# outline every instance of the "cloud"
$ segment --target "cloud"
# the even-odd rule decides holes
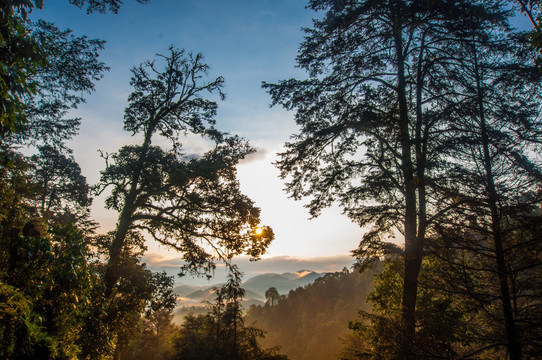
[[[267,155],[269,151],[265,149],[261,148],[256,148],[256,150],[254,153],[250,154],[240,161],[239,164],[245,165],[254,162],[265,160]]]

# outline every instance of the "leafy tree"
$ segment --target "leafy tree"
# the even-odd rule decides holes
[[[133,339],[123,358],[138,360],[146,360],[150,359],[161,360],[168,360],[172,358],[174,354],[174,341],[179,331],[179,327],[172,322],[173,314],[171,311],[161,310],[153,313],[150,317],[145,317],[141,319],[142,323],[140,334]]]
[[[168,56],[159,55],[163,67],[152,60],[132,70],[133,76],[131,82],[135,89],[129,97],[129,104],[125,112],[125,129],[135,134],[141,134],[144,143],[138,146],[125,146],[116,153],[106,156],[106,168],[102,173],[99,192],[111,186],[111,194],[106,201],[106,206],[120,212],[119,218],[109,253],[109,262],[106,277],[106,297],[111,295],[118,277],[115,273],[129,232],[145,230],[155,239],[182,252],[188,270],[198,271],[202,265],[207,272],[212,269],[215,256],[226,261],[238,254],[245,253],[255,258],[262,254],[273,237],[271,229],[267,227],[259,236],[252,230],[259,224],[259,211],[247,197],[240,193],[235,167],[238,161],[254,150],[237,137],[231,137],[213,128],[217,105],[215,101],[204,99],[202,95],[216,93],[220,98],[224,98],[221,88],[224,80],[220,77],[209,81],[205,78],[209,68],[203,61],[201,54],[193,55],[170,47]],[[202,135],[215,142],[214,148],[202,155],[188,156],[181,153],[183,134]],[[167,151],[152,145],[153,138],[160,136],[171,143],[172,149]]]
[[[68,110],[75,108],[84,101],[84,96],[94,90],[94,83],[102,78],[103,74],[108,68],[103,62],[99,61],[99,52],[104,46],[104,41],[95,39],[89,39],[85,36],[75,36],[71,30],[60,30],[53,24],[41,20],[28,25],[31,36],[37,41],[47,54],[47,63],[36,70],[35,74],[31,75],[28,79],[35,85],[35,93],[24,98],[25,106],[24,114],[26,121],[17,125],[14,133],[6,140],[14,144],[39,145],[47,144],[56,147],[65,147],[64,142],[70,139],[77,134],[81,119],[67,117]]]
[[[277,290],[276,287],[271,287],[265,291],[265,298],[267,299],[267,303],[270,303],[271,306],[274,306],[279,300],[280,299],[280,295]]]
[[[375,276],[375,288],[366,299],[373,304],[372,311],[360,311],[361,321],[349,321],[349,327],[353,332],[344,338],[344,347],[339,357],[344,360],[363,359],[403,359],[401,336],[402,327],[399,300],[402,295],[402,274],[404,270],[402,257],[394,256],[385,260],[383,272]],[[413,342],[418,349],[418,359],[431,359],[440,358],[449,359],[462,358],[468,354],[467,348],[473,340],[472,335],[474,328],[473,323],[469,323],[470,314],[464,309],[464,303],[455,301],[453,295],[442,292],[438,289],[427,286],[426,278],[431,277],[440,264],[433,258],[425,258],[422,266],[420,287],[417,300],[418,304],[416,317],[419,327]]]
[[[179,335],[175,342],[175,354],[171,359],[184,359],[188,360],[205,359],[225,359],[247,360],[251,359],[266,360],[287,360],[287,356],[278,354],[276,348],[263,350],[257,340],[263,337],[263,331],[253,327],[244,326],[244,320],[241,313],[242,309],[239,302],[245,291],[240,286],[240,275],[235,269],[229,276],[227,283],[221,288],[216,291],[216,298],[208,314],[196,316],[190,315],[186,317],[180,329]]]
[[[17,359],[34,358],[36,349],[43,353],[47,353],[47,346],[48,338],[43,332],[36,315],[32,310],[32,302],[23,294],[15,288],[0,281],[0,356],[5,359]]]
[[[504,20],[507,14],[499,4],[483,7],[481,1],[440,2],[398,1],[341,1],[313,0],[309,4],[310,9],[327,11],[322,20],[315,20],[300,48],[297,63],[310,74],[307,80],[290,79],[274,84],[264,84],[272,96],[274,103],[296,111],[296,120],[301,129],[294,142],[288,144],[278,163],[283,178],[288,178],[287,190],[294,198],[313,197],[308,206],[311,216],[317,216],[323,208],[338,200],[347,215],[362,226],[371,225],[373,229],[365,234],[358,253],[370,260],[397,249],[382,242],[385,236],[398,229],[404,237],[404,283],[401,301],[402,332],[406,356],[414,358],[416,349],[411,347],[416,327],[415,314],[418,284],[426,236],[439,216],[450,209],[438,209],[439,199],[433,194],[445,177],[440,164],[448,159],[443,155],[439,136],[445,129],[444,117],[449,110],[436,101],[441,95],[429,87],[434,82],[433,72],[454,55],[445,51],[445,45],[467,26],[489,27]]]
[[[78,343],[82,316],[88,304],[89,282],[89,270],[87,266],[87,248],[86,241],[78,230],[71,225],[46,227],[37,220],[29,221],[18,233],[12,230],[11,237],[2,239],[2,253],[6,255],[7,262],[2,264],[0,271],[2,283],[8,283],[27,300],[29,309],[27,323],[29,330],[14,334],[17,344],[26,344],[27,348],[20,352],[21,356],[27,355],[34,358],[72,358],[79,353],[80,348]],[[9,318],[9,307],[2,309],[2,316]],[[35,336],[42,340],[34,341]],[[31,328],[39,328],[38,332]]]
[[[71,359],[78,357],[99,358],[112,354],[113,345],[119,343],[118,332],[112,333],[110,326],[129,323],[127,314],[139,321],[140,314],[147,309],[157,309],[172,303],[159,300],[160,294],[165,298],[167,284],[152,275],[133,258],[135,263],[125,268],[133,271],[131,280],[120,285],[127,289],[137,289],[135,297],[124,302],[128,311],[120,311],[118,317],[108,318],[103,310],[103,290],[99,264],[92,264],[88,243],[93,225],[88,216],[88,208],[90,204],[89,187],[64,142],[77,133],[80,120],[67,118],[66,113],[84,100],[83,95],[94,89],[94,82],[100,79],[106,67],[98,58],[98,53],[103,47],[103,41],[74,36],[70,31],[62,31],[52,24],[40,21],[32,24],[27,18],[27,13],[44,5],[41,0],[2,1],[0,12],[0,89],[2,93],[0,112],[0,251],[0,281],[2,285],[2,294],[9,297],[0,310],[2,338],[2,358]],[[77,5],[81,7],[88,3],[88,11],[118,10],[121,1],[80,1]],[[22,144],[38,147],[38,153],[30,158],[26,158],[12,149]],[[142,279],[144,284],[136,282]]]
[[[56,133],[48,134],[45,130],[47,126],[73,133],[73,122],[78,123],[78,119],[61,120],[58,114],[64,115],[67,109],[64,105],[69,101],[82,101],[81,97],[73,93],[67,98],[71,91],[82,93],[93,88],[92,82],[76,82],[82,77],[87,76],[97,80],[104,69],[104,64],[90,61],[83,63],[77,62],[81,58],[97,57],[96,50],[103,48],[103,41],[89,40],[84,37],[70,38],[71,30],[61,31],[52,24],[40,21],[33,25],[26,16],[35,9],[43,9],[43,0],[5,0],[0,6],[0,47],[1,51],[0,60],[0,135],[4,137],[19,132],[19,128],[27,123],[29,115],[38,116],[43,124],[34,119],[34,131],[41,131],[41,136],[48,135],[54,137]],[[117,13],[123,2],[122,0],[72,0],[68,2],[80,8],[86,7],[87,13],[96,12],[104,13],[108,11]],[[52,102],[41,101],[44,94],[43,90]],[[135,0],[143,4],[149,0]],[[50,119],[53,114],[57,119]],[[83,52],[85,56],[79,56]]]
[[[487,234],[483,235],[472,229],[451,228],[444,232],[444,238],[431,240],[437,242],[433,249],[438,265],[424,280],[425,286],[438,293],[453,297],[454,302],[462,304],[463,312],[470,318],[469,345],[464,351],[465,354],[474,354],[483,359],[506,358],[510,353],[509,334],[506,329],[500,285],[496,269],[493,239]],[[536,274],[540,274],[541,262],[538,249],[541,243],[532,237],[538,230],[540,218],[530,216],[531,226],[529,231],[523,226],[511,232],[505,243],[507,247],[507,262],[512,312],[521,352],[523,358],[531,358],[540,351],[541,343],[534,339],[539,339],[540,301],[539,281]],[[530,250],[526,251],[524,247],[528,238]]]
[[[17,124],[24,122],[24,113],[25,106],[23,98],[35,93],[35,87],[28,77],[35,73],[39,67],[44,66],[46,55],[39,43],[27,32],[26,23],[26,9],[34,5],[33,1],[3,1],[0,7],[0,47],[1,51],[0,64],[0,137],[12,132]],[[40,6],[41,1],[37,0],[36,4]],[[18,12],[13,8],[18,7]]]
[[[90,190],[85,178],[82,174],[79,166],[71,155],[66,155],[51,146],[46,145],[38,148],[39,153],[31,156],[29,160],[32,166],[30,172],[29,177],[35,188],[37,195],[33,202],[40,216],[46,220],[64,224],[71,223],[77,223],[80,227],[91,230],[94,224],[89,219],[89,207],[91,203]],[[70,153],[67,149],[65,152]]]

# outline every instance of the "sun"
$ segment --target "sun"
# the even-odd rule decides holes
[[[261,235],[263,233],[263,229],[260,227],[256,227],[255,232],[256,235]]]

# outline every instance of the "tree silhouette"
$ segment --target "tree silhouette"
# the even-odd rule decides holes
[[[445,51],[446,43],[455,41],[454,36],[467,26],[485,27],[503,20],[505,11],[497,6],[485,7],[478,1],[440,2],[396,1],[341,1],[313,0],[309,4],[310,9],[327,11],[321,20],[315,20],[300,48],[297,63],[310,74],[307,80],[290,79],[274,84],[264,84],[272,96],[274,103],[296,111],[296,121],[300,126],[300,132],[286,148],[277,164],[287,182],[287,190],[296,200],[307,196],[312,198],[307,206],[312,216],[317,216],[322,209],[337,200],[351,219],[363,226],[373,226],[364,236],[357,253],[361,259],[372,260],[398,249],[382,242],[397,229],[404,238],[404,277],[401,312],[406,358],[414,358],[416,350],[412,346],[416,325],[415,313],[418,283],[426,237],[441,214],[436,191],[446,179],[441,164],[448,160],[442,153],[440,136],[446,129],[445,116],[449,110],[436,101],[440,95],[429,87],[434,81],[433,73],[453,55]]]
[[[279,301],[280,297],[280,295],[277,290],[276,287],[271,287],[265,291],[265,297],[267,301],[268,304],[269,302],[271,306],[274,306]]]
[[[106,298],[111,295],[115,286],[121,253],[130,232],[146,231],[156,240],[181,252],[186,262],[185,270],[208,273],[214,266],[213,260],[217,258],[227,261],[235,255],[244,253],[256,258],[263,253],[273,237],[271,229],[265,226],[262,234],[256,235],[253,229],[258,225],[260,211],[249,198],[240,193],[235,167],[240,160],[253,151],[248,144],[237,137],[228,136],[214,128],[217,105],[215,101],[202,98],[206,94],[215,94],[224,99],[221,89],[224,80],[220,77],[209,81],[205,78],[210,67],[203,62],[202,54],[191,55],[170,47],[168,55],[158,55],[162,68],[154,61],[149,61],[132,70],[134,91],[129,96],[129,104],[125,112],[125,129],[144,138],[140,146],[124,146],[116,154],[106,155],[106,168],[102,172],[99,193],[111,186],[111,194],[106,201],[106,206],[116,210],[120,213],[110,250],[106,278]],[[215,144],[207,153],[187,156],[182,153],[182,134],[203,136]],[[154,137],[161,137],[170,142],[172,148],[167,151],[151,144]]]

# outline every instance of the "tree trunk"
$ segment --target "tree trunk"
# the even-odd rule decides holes
[[[145,140],[142,146],[140,155],[136,169],[131,180],[131,185],[118,221],[113,241],[109,250],[109,260],[106,268],[105,279],[105,298],[107,299],[111,297],[113,290],[118,279],[118,269],[120,265],[122,249],[125,245],[125,241],[132,222],[132,216],[136,209],[135,203],[137,196],[138,188],[146,158],[151,142],[151,137],[154,127],[148,130],[145,136]]]
[[[415,332],[415,314],[419,272],[421,267],[422,253],[422,245],[417,237],[416,190],[411,150],[411,141],[409,133],[409,125],[405,71],[403,41],[401,25],[397,24],[394,33],[397,59],[398,63],[397,68],[397,91],[399,107],[399,132],[401,151],[401,165],[404,184],[404,196],[405,200],[404,219],[405,253],[404,283],[401,310],[402,324],[404,337],[402,341],[403,355],[407,359],[415,358],[413,343]]]
[[[486,179],[486,184],[488,195],[488,205],[490,209],[491,219],[491,228],[495,249],[495,253],[497,272],[499,280],[501,302],[505,323],[505,332],[508,344],[508,349],[511,360],[522,360],[522,351],[520,343],[513,313],[509,286],[504,247],[504,240],[502,234],[497,201],[497,191],[495,186],[490,149],[488,132],[485,114],[481,76],[478,62],[476,49],[473,48],[477,94],[477,99],[478,105],[484,168]]]

